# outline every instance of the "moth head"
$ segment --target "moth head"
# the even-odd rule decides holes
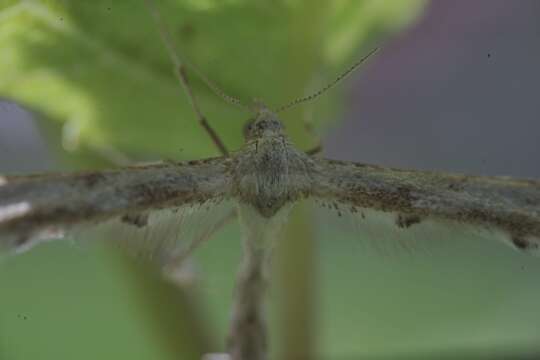
[[[259,138],[267,136],[274,136],[283,134],[284,127],[282,123],[279,119],[276,113],[272,111],[265,106],[261,104],[257,107],[255,117],[251,119],[245,124],[244,129],[244,136],[246,140],[251,139]]]

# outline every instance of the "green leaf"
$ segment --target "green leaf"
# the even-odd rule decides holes
[[[45,1],[4,1],[0,7],[0,95],[24,104],[54,120],[64,124],[65,142],[73,148],[80,144],[115,149],[134,154],[153,154],[157,156],[190,158],[216,155],[216,150],[206,134],[198,125],[185,95],[178,84],[155,25],[143,0]],[[236,0],[223,1],[199,0],[172,1],[157,1],[180,53],[227,93],[248,102],[255,98],[261,99],[270,106],[280,105],[324,85],[369,49],[365,45],[376,46],[382,32],[394,31],[413,20],[421,8],[424,0],[366,1],[260,1]],[[202,84],[194,75],[190,74],[194,89],[204,112],[231,150],[242,144],[241,127],[250,115],[225,103]],[[302,131],[301,108],[283,114],[294,140],[302,147],[307,147],[314,142]],[[315,114],[326,115],[332,106],[329,101],[321,101]],[[337,98],[334,91],[330,97],[335,104]]]

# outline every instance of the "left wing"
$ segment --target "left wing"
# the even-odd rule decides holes
[[[358,217],[358,222],[370,220],[365,213],[375,217],[384,228],[392,227],[401,231],[416,231],[422,228],[424,224],[431,226],[435,222],[464,225],[469,228],[499,232],[508,243],[521,250],[538,254],[540,250],[540,181],[515,179],[507,177],[493,177],[473,176],[424,171],[401,170],[369,165],[313,158],[317,169],[314,175],[313,188],[310,196],[339,213],[347,212]]]
[[[221,201],[231,194],[230,160],[223,158],[213,158],[207,160],[128,167],[115,170],[67,174],[0,177],[0,248],[22,249],[40,241],[52,238],[61,237],[64,232],[80,225],[101,223],[108,220],[119,219],[123,222],[138,227],[144,226],[148,219],[146,213],[152,211],[171,209],[199,204],[211,201]]]

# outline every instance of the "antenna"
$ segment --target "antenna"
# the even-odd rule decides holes
[[[322,88],[316,92],[304,97],[298,98],[282,106],[278,107],[274,112],[278,113],[288,109],[300,104],[304,102],[310,101],[318,97],[325,92],[333,87],[338,83],[349,75],[355,70],[364,62],[373,55],[379,50],[379,48],[375,48],[365,56],[350,67],[346,71],[341,74],[333,81]]]
[[[229,95],[223,91],[214,83],[207,78],[204,74],[188,61],[181,61],[175,48],[169,32],[157,8],[154,0],[145,0],[148,7],[156,23],[162,40],[172,61],[184,87],[197,113],[200,113],[197,103],[185,79],[186,76],[184,72],[186,65],[206,84],[208,88],[214,92],[218,96],[228,103],[249,110],[248,106],[242,103],[239,99]]]

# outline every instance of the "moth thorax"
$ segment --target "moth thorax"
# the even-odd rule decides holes
[[[257,152],[254,158],[255,169],[256,193],[252,202],[255,207],[262,215],[267,217],[272,216],[282,207],[288,202],[288,166],[286,152],[286,147],[281,137],[266,137],[258,140]]]

